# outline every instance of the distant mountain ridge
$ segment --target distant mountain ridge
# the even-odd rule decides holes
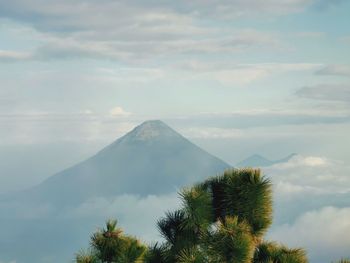
[[[280,163],[288,162],[290,159],[297,155],[296,153],[293,153],[283,158],[276,160],[270,160],[258,154],[255,154],[241,161],[236,164],[237,167],[265,167]]]

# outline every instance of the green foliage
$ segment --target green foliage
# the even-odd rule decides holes
[[[202,263],[207,262],[207,257],[204,252],[198,249],[198,247],[194,247],[196,246],[192,247],[186,248],[180,251],[177,257],[177,261],[175,262],[184,263]]]
[[[298,248],[299,249],[290,249],[282,245],[277,244],[273,242],[264,242],[259,244],[255,252],[254,258],[254,262],[259,263],[307,263],[308,261],[306,256],[306,252],[302,249]]]
[[[186,189],[180,193],[183,203],[183,209],[173,212],[168,212],[165,217],[158,222],[158,227],[162,235],[166,239],[165,245],[167,249],[163,254],[163,260],[169,260],[169,262],[233,262],[241,263],[252,262],[255,250],[260,241],[263,234],[272,223],[272,194],[270,181],[262,176],[260,170],[250,169],[237,170],[233,169],[226,171],[223,175],[211,178],[202,183]],[[289,253],[285,253],[279,257],[287,257]]]
[[[225,220],[218,223],[217,230],[212,233],[210,239],[208,252],[210,257],[214,257],[216,262],[238,262],[247,263],[252,261],[254,251],[255,247],[253,237],[251,233],[251,229],[249,225],[245,222],[239,222],[238,217],[229,217],[231,216],[225,218]]]
[[[340,261],[333,262],[336,263],[350,263],[350,259],[348,259],[343,258],[343,259],[338,260]]]
[[[212,200],[210,194],[206,191],[204,191],[201,187],[195,186],[195,187],[188,189],[183,190],[180,194],[183,201],[183,209],[186,219],[186,227],[194,230],[195,234],[200,234],[199,232],[203,229],[207,228],[211,224],[213,220],[212,207]]]
[[[108,220],[104,229],[99,230],[91,236],[91,244],[92,252],[87,254],[81,253],[77,255],[76,260],[77,263],[101,262],[114,263],[134,263],[142,262],[143,255],[146,249],[147,248],[136,239],[132,237],[124,235],[121,229],[117,227],[117,220]]]
[[[91,251],[84,251],[82,250],[76,254],[75,262],[76,261],[78,263],[98,263],[99,261],[97,255],[96,255]]]
[[[98,231],[92,235],[91,240],[91,245],[97,252],[99,258],[104,262],[111,262],[122,253],[124,243],[121,237],[122,233],[122,229],[116,228],[117,220],[108,220],[106,223],[106,228]]]
[[[156,244],[147,248],[134,238],[123,235],[121,230],[116,227],[116,221],[107,221],[106,228],[98,231],[91,237],[91,245],[95,255],[101,262],[114,263],[136,263],[140,262],[151,263],[261,263],[307,263],[306,252],[301,249],[290,249],[272,242],[263,242],[263,235],[272,222],[272,187],[270,181],[261,175],[261,171],[257,169],[232,169],[227,171],[223,175],[211,178],[191,188],[187,188],[180,192],[183,203],[182,208],[173,212],[167,212],[165,216],[157,222],[158,228],[165,241],[161,244]],[[88,263],[89,255],[82,255],[77,262]]]
[[[150,263],[168,263],[169,261],[167,256],[168,256],[169,251],[167,246],[163,244],[164,245],[159,245],[158,243],[154,244],[156,245],[150,246],[145,254],[144,261]]]
[[[179,242],[184,242],[183,238],[186,236],[184,225],[185,215],[184,211],[180,210],[179,210],[172,212],[168,212],[166,213],[166,217],[159,220],[157,224],[159,230],[161,234],[166,240],[167,242],[173,246],[174,246]]]
[[[131,263],[136,262],[134,263],[139,263],[143,262],[143,255],[146,249],[146,247],[137,240],[131,237],[124,236],[123,239],[124,245],[123,243],[123,248],[122,252],[115,260],[116,263]]]
[[[237,216],[240,221],[247,221],[252,229],[252,233],[257,236],[263,235],[272,222],[272,186],[269,180],[262,176],[259,169],[232,169],[227,171],[221,176],[215,177],[208,180],[201,186],[212,194],[212,200],[213,208],[216,219],[225,220],[225,216]]]

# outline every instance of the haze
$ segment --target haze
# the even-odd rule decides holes
[[[295,152],[292,159],[263,168],[265,173],[272,178],[275,188],[277,220],[270,232],[270,236],[287,244],[307,247],[313,263],[349,256],[350,237],[344,233],[350,233],[350,174],[349,148],[350,144],[350,2],[343,0],[279,0],[185,1],[145,1],[43,0],[0,1],[0,193],[5,194],[35,186],[51,176],[88,158],[144,121],[152,119],[160,119],[203,149],[232,166],[252,155],[259,154],[271,160],[279,160]],[[92,207],[98,211],[106,211],[94,222],[102,222],[121,208],[116,204],[123,202],[139,208],[156,204],[146,221],[153,225],[154,215],[160,215],[166,210],[177,205],[175,190],[166,194],[143,197],[135,195],[116,197],[112,200],[94,200],[69,214],[91,215]],[[122,211],[124,218],[130,218],[135,215],[126,204]],[[156,234],[139,229],[143,238],[153,239]],[[4,258],[0,257],[0,263],[20,262],[16,257]],[[133,229],[138,222],[130,221],[125,225],[127,230]],[[317,200],[309,206],[307,200]]]

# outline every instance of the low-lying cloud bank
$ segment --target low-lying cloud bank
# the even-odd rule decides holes
[[[313,262],[330,262],[337,259],[350,256],[349,252],[350,242],[350,219],[350,207],[343,208],[331,207],[324,207],[324,208],[307,212],[298,218],[294,223],[277,226],[269,233],[269,237],[282,242],[291,246],[304,247],[307,249],[309,256]]]
[[[264,171],[272,180],[275,187],[275,194],[277,198],[282,198],[291,197],[291,195],[300,195],[301,193],[310,194],[341,194],[350,192],[350,178],[348,175],[350,172],[350,166],[342,161],[334,160],[320,156],[307,156],[297,155],[285,163],[280,163],[264,169]]]
[[[348,234],[350,231],[350,196],[350,180],[349,176],[350,171],[350,167],[343,162],[318,156],[305,156],[297,155],[285,163],[278,164],[264,169],[266,174],[271,178],[274,185],[275,203],[275,210],[276,220],[269,234],[269,238],[280,241],[290,246],[304,247],[307,249],[311,262],[330,262],[343,257],[349,257],[350,238]]]
[[[349,166],[343,162],[320,156],[308,156],[296,155],[287,162],[264,168],[264,172],[272,181],[274,186],[275,212],[275,218],[274,223],[268,235],[269,239],[279,241],[289,246],[305,247],[312,262],[322,263],[349,256],[350,238],[348,234],[350,230],[350,190]],[[176,192],[158,196],[152,195],[144,197],[126,194],[109,198],[103,197],[97,197],[86,201],[78,206],[66,207],[61,209],[49,204],[31,204],[0,202],[0,211],[7,211],[1,217],[2,222],[9,225],[3,234],[14,241],[24,233],[29,236],[34,237],[38,234],[34,231],[42,231],[48,235],[62,234],[60,228],[71,229],[62,238],[66,240],[67,236],[77,238],[70,246],[72,251],[68,251],[66,255],[73,255],[75,250],[85,246],[88,241],[88,235],[98,227],[101,227],[104,221],[109,218],[117,218],[120,226],[128,233],[139,237],[146,242],[161,240],[156,227],[157,220],[163,216],[166,211],[173,210],[179,207],[181,202]],[[47,251],[56,246],[65,246],[59,240],[46,241]],[[15,232],[10,231],[12,222],[17,222],[18,227]],[[18,247],[24,247],[28,245],[24,240]],[[28,225],[33,224],[33,230],[28,229]],[[50,227],[53,221],[57,229]]]
[[[157,232],[156,223],[159,218],[163,217],[166,211],[177,209],[180,205],[180,200],[176,192],[171,194],[159,196],[151,195],[143,198],[133,195],[122,195],[109,199],[101,197],[92,199],[82,204],[76,208],[70,209],[62,214],[63,217],[74,218],[100,218],[104,220],[108,218],[117,218],[121,225],[125,230],[126,232],[137,236],[149,242],[158,240],[159,236]]]

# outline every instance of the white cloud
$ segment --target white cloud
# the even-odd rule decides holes
[[[89,109],[86,109],[82,111],[79,113],[89,115],[93,114],[93,111]]]
[[[301,194],[312,194],[317,195],[321,194],[330,193],[320,187],[318,187],[303,185],[301,181],[299,184],[295,184],[288,182],[284,181],[280,181],[278,182],[274,182],[274,189],[275,189],[274,193],[277,199],[278,198],[287,198],[289,199]]]
[[[141,122],[148,119],[162,119],[175,127],[186,137],[204,139],[238,139],[267,140],[286,138],[314,138],[316,129],[318,137],[334,135],[334,130],[339,130],[340,134],[345,134],[349,129],[349,118],[337,112],[319,111],[293,111],[254,109],[238,111],[229,113],[207,113],[191,115],[167,116],[161,113],[157,115],[141,115],[131,113],[119,105],[112,116],[110,112],[114,107],[102,114],[95,110],[89,109],[76,111],[58,112],[51,112],[28,110],[19,110],[6,114],[0,114],[0,123],[3,128],[0,132],[0,145],[14,145],[41,143],[75,142],[82,143],[96,142],[106,144],[125,134]],[[66,127],[70,126],[68,133]],[[110,105],[115,102],[111,101]]]
[[[215,78],[224,84],[231,86],[235,84],[248,84],[254,81],[273,75],[275,75],[287,72],[304,71],[309,71],[320,67],[320,64],[297,63],[293,64],[287,63],[261,63],[259,64],[245,64],[237,65],[230,69],[214,71],[213,74],[214,78]]]
[[[269,233],[269,238],[280,241],[291,246],[302,247],[306,248],[313,262],[328,263],[344,257],[349,257],[350,237],[348,233],[350,233],[350,207],[343,208],[331,207],[325,207],[321,209],[307,212],[301,216],[292,224],[288,224],[276,227]]]
[[[102,81],[114,83],[123,83],[127,82],[132,83],[142,84],[161,79],[165,77],[165,73],[163,69],[159,68],[152,68],[128,67],[124,68],[125,67],[117,69],[111,68],[97,68],[97,74],[101,74],[102,76],[99,81]]]
[[[348,65],[340,64],[337,64],[333,65],[328,65],[325,67],[321,69],[316,72],[317,75],[328,75],[343,76],[350,77],[350,66]]]
[[[126,194],[115,197],[111,197],[110,199],[102,197],[97,197],[87,201],[83,203],[70,212],[67,216],[81,217],[85,217],[96,216],[104,218],[107,218],[119,213],[122,215],[129,214],[131,218],[134,217],[137,219],[138,215],[150,215],[155,216],[154,213],[163,215],[164,210],[170,209],[176,207],[179,203],[178,193],[171,193],[171,194],[159,196],[154,195],[150,195],[145,197],[141,197],[136,195],[132,195]]]
[[[319,116],[328,117],[346,117],[348,113],[346,112],[333,112],[328,109],[326,110],[322,108],[299,109],[297,108],[290,109],[278,108],[252,108],[250,109],[235,110],[227,112],[203,112],[198,114],[197,118],[205,118],[203,117],[211,118],[209,117],[216,118],[221,118],[230,117],[235,118],[239,116],[244,116],[245,118],[252,117],[256,116],[261,118],[276,117],[280,116],[285,118],[288,117],[295,116],[299,118],[306,117],[315,117]]]
[[[131,113],[124,110],[122,107],[118,106],[113,108],[110,111],[110,115],[114,117],[126,117],[130,115]]]
[[[0,124],[5,128],[0,130],[0,145],[22,145],[72,142],[84,143],[95,142],[107,144],[128,132],[139,123],[138,119],[133,118],[131,114],[121,109],[115,109],[114,116],[110,113],[102,114],[95,113],[88,110],[68,113],[42,112],[33,112],[6,114],[0,114]],[[70,126],[70,130],[67,132],[66,126]]]
[[[10,61],[8,62],[15,61],[24,60],[28,60],[32,58],[32,56],[30,53],[22,52],[7,50],[0,50],[0,62],[3,61]]]
[[[243,136],[244,135],[244,131],[240,129],[224,129],[213,127],[205,127],[207,128],[201,127],[194,127],[190,128],[184,129],[179,132],[183,133],[186,137],[192,138],[209,139],[216,139],[221,138],[219,139],[226,138],[239,138]]]
[[[286,1],[270,0],[263,1],[257,0],[246,1],[242,0],[220,1],[216,0],[186,1],[182,0],[175,3],[172,1],[152,1],[152,5],[139,1],[104,1],[103,5],[96,1],[86,1],[80,0],[73,2],[65,0],[58,2],[54,1],[32,0],[28,1],[20,0],[9,2],[0,2],[0,10],[4,10],[0,14],[4,17],[10,18],[30,23],[43,30],[70,30],[97,29],[110,29],[114,28],[118,30],[119,26],[124,27],[137,26],[143,23],[130,23],[131,21],[138,22],[147,22],[152,25],[156,22],[161,25],[174,24],[181,24],[192,17],[214,17],[218,19],[230,19],[248,15],[260,15],[264,14],[273,15],[278,15],[302,11],[316,1],[310,0],[290,0]],[[37,14],[36,19],[32,19],[33,14]]]
[[[323,66],[322,64],[312,63],[265,63],[243,64],[228,62],[223,62],[211,61],[211,62],[195,60],[190,60],[184,63],[175,65],[172,67],[183,75],[188,74],[193,79],[213,79],[226,86],[235,87],[242,85],[246,85],[258,80],[277,75],[286,73],[303,72],[314,71],[312,70],[318,69]]]
[[[278,169],[284,169],[300,167],[320,167],[329,166],[330,162],[327,158],[323,157],[313,156],[304,156],[298,155],[290,159],[287,163],[283,163],[279,164],[273,166],[273,168]]]
[[[327,166],[329,162],[328,161],[327,159],[320,157],[316,157],[310,156],[312,157],[305,157],[303,161],[302,162],[304,165],[314,167],[323,166]]]
[[[249,1],[239,0],[233,0],[231,1],[227,0],[223,1],[215,0],[206,0],[202,1],[198,0],[189,3],[192,8],[197,8],[202,15],[206,15],[217,16],[226,19],[230,19],[243,16],[262,15],[266,14],[275,15],[281,15],[289,13],[299,12],[303,10],[309,6],[315,1],[311,0],[291,0],[287,1],[269,0],[265,1],[253,0]]]
[[[259,0],[245,1],[241,0],[227,1],[208,0],[202,1],[180,1],[175,4],[171,1],[153,1],[151,5],[146,5],[141,1],[106,1],[102,4],[97,1],[88,1],[80,0],[73,2],[65,0],[59,2],[51,1],[33,0],[27,1],[20,0],[11,2],[0,2],[1,17],[35,28],[38,32],[30,33],[41,43],[29,52],[24,54],[12,50],[11,60],[14,54],[17,60],[24,60],[31,59],[40,60],[76,58],[85,58],[115,60],[132,63],[154,58],[154,56],[169,56],[179,54],[218,53],[225,54],[244,51],[259,47],[259,53],[263,50],[285,50],[286,48],[278,34],[250,29],[236,29],[218,26],[204,26],[202,22],[208,20],[234,19],[243,16],[265,16],[278,15],[302,11],[313,4],[316,0],[293,0],[285,1],[269,0],[263,2]],[[319,32],[304,32],[304,35],[314,35]]]
[[[265,70],[261,69],[237,69],[235,70],[224,70],[216,72],[213,75],[215,79],[216,79],[223,84],[229,86],[231,86],[243,84],[248,84],[258,79],[260,79],[267,76],[267,72]]]
[[[325,32],[309,31],[302,31],[304,32],[300,32],[296,33],[296,36],[306,38],[320,38],[325,36]]]
[[[350,167],[343,162],[318,156],[308,156],[296,155],[287,162],[276,164],[272,166],[264,168],[265,173],[272,179],[277,198],[291,198],[292,196],[297,197],[301,193],[314,195],[327,194],[347,193],[350,192],[350,179],[348,175],[350,172]]]
[[[137,236],[150,242],[160,239],[156,228],[156,223],[158,219],[164,216],[166,211],[171,211],[180,207],[180,200],[177,193],[173,193],[159,196],[151,195],[144,197],[133,195],[127,195],[127,194],[107,199],[108,198],[96,198],[89,200],[77,207],[68,211],[64,211],[61,216],[65,217],[84,218],[99,217],[103,219],[110,218],[117,218],[120,223],[120,226],[124,228],[126,232]]]
[[[346,208],[337,208],[336,206],[342,207],[347,204],[350,191],[350,166],[345,162],[320,156],[296,155],[287,162],[273,165],[269,167],[263,168],[264,173],[271,179],[274,187],[275,223],[268,235],[269,239],[277,240],[289,246],[296,247],[304,247],[307,251],[310,258],[310,262],[328,263],[334,260],[349,256],[348,248],[350,245],[350,239],[347,234],[350,229],[350,222],[348,219],[350,215],[350,207]]]
[[[176,65],[175,69],[180,69],[189,70],[197,72],[208,72],[218,70],[262,70],[268,73],[278,73],[300,71],[310,71],[322,68],[325,64],[315,63],[252,63],[248,64],[223,61],[213,61],[207,62],[209,61],[193,60],[188,60],[184,63]]]
[[[348,103],[350,102],[350,85],[348,84],[318,84],[320,85],[308,86],[302,87],[302,88],[296,91],[296,95],[303,98],[311,99],[315,100],[332,101],[336,101]]]
[[[130,63],[147,59],[154,59],[154,56],[167,57],[179,54],[218,53],[225,54],[244,51],[259,48],[259,50],[278,50],[285,49],[278,34],[251,29],[236,29],[218,26],[204,26],[202,22],[207,20],[210,12],[212,18],[219,21],[223,16],[232,17],[250,14],[273,14],[293,12],[297,10],[301,10],[310,4],[311,0],[294,0],[281,3],[280,1],[272,0],[263,3],[259,0],[247,2],[240,0],[219,2],[215,0],[190,2],[185,1],[175,4],[170,1],[155,1],[150,5],[146,5],[140,1],[129,2],[125,1],[106,1],[102,4],[96,1],[87,1],[80,0],[73,2],[65,0],[59,2],[51,1],[33,0],[27,1],[20,0],[4,3],[0,2],[0,18],[4,17],[34,28],[39,32],[30,33],[38,43],[36,47],[24,55],[12,50],[17,60],[25,60],[29,59],[42,60],[76,58],[84,58],[116,60]],[[34,31],[25,28],[25,32]]]
[[[276,50],[284,49],[283,45],[277,36],[268,32],[261,32],[254,30],[238,30],[220,29],[210,30],[198,28],[197,30],[202,32],[200,36],[196,38],[194,34],[186,35],[172,35],[174,30],[164,29],[167,33],[157,30],[152,33],[148,32],[149,28],[145,27],[144,32],[136,33],[134,29],[125,32],[134,32],[136,36],[132,36],[120,34],[103,36],[92,36],[86,39],[85,34],[72,32],[68,36],[64,35],[49,35],[46,39],[43,44],[24,54],[14,51],[8,51],[5,55],[18,60],[55,60],[84,58],[95,59],[116,60],[133,64],[137,62],[141,64],[145,60],[154,59],[154,56],[160,57],[164,56],[168,57],[181,54],[190,54],[194,55],[199,53],[206,54],[227,54],[246,51],[256,48],[269,50],[272,47]],[[106,38],[103,42],[100,38]]]

